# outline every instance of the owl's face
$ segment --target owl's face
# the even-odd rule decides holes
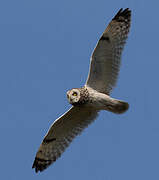
[[[80,91],[77,89],[72,89],[68,91],[67,92],[67,97],[70,104],[75,105],[79,103],[80,103],[80,97],[81,99]]]

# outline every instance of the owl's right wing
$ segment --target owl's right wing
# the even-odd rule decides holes
[[[128,8],[124,10],[120,9],[119,11],[112,20],[102,35],[92,55],[91,59],[90,70],[86,85],[96,90],[101,93],[110,94],[110,92],[113,88],[115,86],[120,68],[121,55],[127,38],[130,27],[131,19],[131,12]]]
[[[56,120],[55,121],[51,126],[48,132],[42,142],[39,148],[34,161],[32,168],[35,168],[35,172],[42,171],[59,158],[75,137],[81,133],[83,129],[87,127],[96,117],[98,113],[98,112],[92,109],[88,108],[76,107],[72,107],[63,115]]]

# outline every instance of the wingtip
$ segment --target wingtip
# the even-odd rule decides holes
[[[56,161],[55,157],[53,160],[47,160],[36,157],[33,163],[32,168],[33,170],[35,167],[35,172],[38,173],[38,171],[42,172],[43,171],[50,165],[55,161]]]
[[[121,21],[123,21],[123,17],[125,19],[130,19],[131,15],[131,10],[129,8],[125,8],[124,11],[122,7],[117,13],[112,20]]]
[[[38,173],[38,171],[41,171],[37,168],[36,163],[37,165],[36,160],[34,160],[32,167],[33,170],[35,167],[35,172]]]

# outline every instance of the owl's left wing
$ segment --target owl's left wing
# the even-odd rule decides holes
[[[69,110],[63,115],[56,120],[55,121],[51,126],[48,132],[42,142],[39,148],[34,161],[32,168],[35,168],[35,172],[42,171],[45,169],[59,158],[75,137],[81,133],[83,129],[87,127],[96,117],[98,113],[98,112],[92,109],[88,108],[77,107],[73,107]]]
[[[91,59],[90,70],[86,85],[102,93],[109,94],[113,87],[115,86],[117,79],[120,67],[121,56],[128,34],[130,28],[131,18],[131,12],[128,8],[124,10],[120,9],[119,11],[111,21],[101,37],[92,55]]]

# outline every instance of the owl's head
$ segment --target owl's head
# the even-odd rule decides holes
[[[67,97],[70,104],[74,105],[79,103],[80,99],[80,91],[77,89],[72,89],[68,91],[67,92]]]
[[[68,91],[67,92],[67,97],[70,104],[75,105],[80,105],[86,103],[88,100],[88,93],[86,89],[82,88],[77,88],[79,89],[75,88],[73,89],[72,89]]]

